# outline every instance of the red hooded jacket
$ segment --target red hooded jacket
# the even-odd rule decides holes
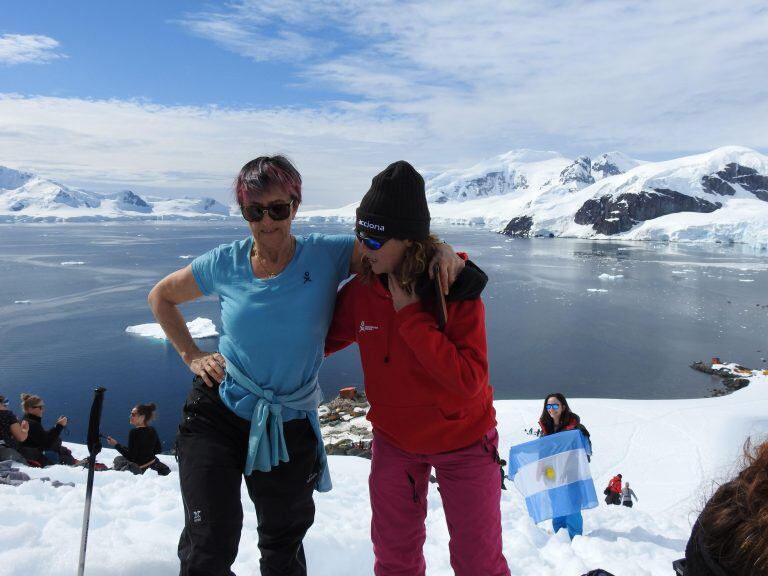
[[[389,291],[378,280],[368,285],[356,278],[343,287],[338,296],[333,321],[326,339],[326,355],[357,342],[361,357],[366,393],[370,406],[367,416],[376,432],[403,450],[419,454],[434,454],[458,449],[473,444],[496,424],[492,389],[489,383],[484,308],[481,298],[447,302],[448,320],[443,332],[439,330],[435,317],[421,301],[395,312]]]

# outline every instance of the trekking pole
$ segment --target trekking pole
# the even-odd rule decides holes
[[[94,473],[97,454],[101,451],[102,446],[100,442],[100,424],[104,394],[106,389],[102,387],[97,387],[94,391],[94,399],[91,407],[87,437],[87,444],[89,452],[88,471],[85,505],[83,521],[78,572],[78,576],[83,576],[84,571],[92,493],[94,477]]]

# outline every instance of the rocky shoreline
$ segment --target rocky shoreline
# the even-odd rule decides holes
[[[712,358],[711,362],[695,361],[689,366],[693,369],[706,374],[720,378],[720,381],[723,387],[710,389],[710,396],[715,397],[724,396],[742,388],[750,384],[750,378],[759,374],[768,375],[768,370],[754,370],[735,363],[722,363],[719,358]]]

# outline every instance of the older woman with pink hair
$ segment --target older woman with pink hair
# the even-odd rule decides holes
[[[257,513],[261,574],[306,575],[303,537],[314,521],[313,490],[328,491],[331,487],[317,411],[322,398],[317,376],[323,359],[324,339],[332,318],[338,285],[359,268],[360,255],[353,235],[292,234],[292,224],[302,199],[302,176],[285,156],[261,156],[244,165],[235,182],[236,199],[251,234],[240,240],[219,246],[195,259],[190,265],[167,276],[153,288],[148,298],[153,312],[172,344],[195,376],[177,438],[177,452],[186,523],[178,546],[182,575],[229,574],[237,554],[243,518],[240,489],[243,477]],[[206,295],[219,298],[222,325],[218,351],[211,353],[199,349],[190,335],[178,306]],[[464,265],[448,246],[442,249],[443,274],[455,277]]]

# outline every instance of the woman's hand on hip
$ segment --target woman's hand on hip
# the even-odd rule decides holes
[[[199,351],[199,353],[193,355],[191,360],[188,361],[188,367],[194,374],[200,376],[208,387],[214,387],[224,379],[226,362],[223,356],[217,352],[212,353],[203,351]]]

